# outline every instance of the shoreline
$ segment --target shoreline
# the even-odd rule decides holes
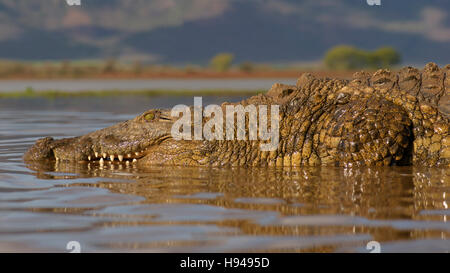
[[[304,73],[310,73],[317,77],[350,78],[357,71],[328,71],[324,70],[319,71],[311,70],[291,70],[287,71],[266,71],[244,72],[237,71],[223,72],[202,71],[194,72],[175,71],[159,72],[151,72],[138,74],[121,72],[115,73],[109,73],[86,75],[63,75],[55,76],[41,75],[23,74],[0,77],[0,81],[31,80],[103,80],[107,79],[140,80],[177,79],[189,80],[190,79],[257,79],[280,78],[298,78]]]
[[[291,71],[244,72],[240,71],[219,72],[207,71],[195,73],[171,71],[164,73],[155,73],[136,75],[125,73],[94,75],[89,77],[16,77],[0,78],[0,99],[11,98],[46,98],[69,97],[101,97],[124,96],[178,96],[207,95],[212,96],[241,95],[246,96],[267,92],[272,85],[278,82],[286,84],[295,84],[296,80],[304,73],[310,73],[319,78],[334,78],[351,79],[354,71]]]
[[[6,92],[0,92],[0,99],[11,99],[18,98],[16,99],[29,98],[49,98],[49,99],[65,97],[109,97],[132,96],[146,96],[150,97],[167,96],[222,96],[249,96],[267,92],[267,90],[247,90],[213,89],[185,90],[167,90],[150,89],[146,90],[88,90],[72,91],[50,90],[44,90],[36,91],[30,90]]]
[[[214,92],[228,91],[225,93],[242,91],[269,90],[274,83],[280,82],[286,84],[295,84],[298,78],[280,78],[258,79],[253,78],[251,79],[95,79],[63,80],[20,80],[0,81],[0,94],[24,92],[31,93],[54,91],[79,93],[88,91],[103,92],[112,90],[125,92],[129,94],[132,92],[142,92],[142,90],[163,90],[169,92],[195,92],[207,90],[210,93]]]

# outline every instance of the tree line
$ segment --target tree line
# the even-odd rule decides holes
[[[326,54],[323,61],[327,68],[334,70],[351,70],[368,68],[371,69],[390,68],[400,63],[401,59],[400,53],[396,51],[393,47],[382,47],[372,51],[368,51],[351,46],[346,45],[342,45],[331,48]]]

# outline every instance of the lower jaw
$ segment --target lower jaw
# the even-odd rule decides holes
[[[121,154],[113,153],[105,153],[95,152],[89,155],[85,155],[83,160],[80,161],[84,162],[97,162],[100,164],[104,164],[108,162],[111,163],[125,163],[123,164],[136,163],[145,157],[149,155],[154,147],[161,144],[168,137],[160,139],[154,143],[141,150],[128,153]],[[55,159],[58,161],[56,154],[55,155]]]
[[[91,166],[107,166],[128,167],[137,166],[142,161],[146,161],[141,159],[144,157],[139,157],[141,158],[128,158],[120,160],[118,158],[114,158],[114,160],[111,160],[111,158],[97,158],[89,160],[56,160],[52,161],[59,165],[60,164],[68,165],[75,164],[81,164]]]
[[[89,159],[84,161],[84,162],[91,163],[95,163],[95,162],[100,164],[109,163],[116,163],[120,164],[122,163],[124,164],[135,163],[144,156],[137,157],[133,157],[113,156],[108,156],[110,157],[91,158],[87,158]]]
[[[90,155],[85,155],[81,157],[83,159],[67,159],[62,156],[58,156],[58,152],[54,151],[54,158],[58,163],[58,161],[67,162],[73,161],[81,163],[97,163],[101,164],[110,163],[122,163],[124,164],[135,163],[139,160],[147,155],[149,147],[146,149],[138,152],[134,152],[123,155],[100,153],[96,152]]]
[[[112,160],[111,159],[107,159],[99,158],[101,159],[93,160],[83,161],[83,163],[88,163],[88,164],[92,163],[102,165],[108,164],[123,165],[133,165],[137,164],[138,160],[136,158],[132,159],[126,159],[120,160],[116,159]]]

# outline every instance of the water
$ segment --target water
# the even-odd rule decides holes
[[[38,138],[45,136],[67,137],[83,134],[131,118],[151,107],[169,107],[179,103],[192,104],[192,96],[167,99],[160,97],[116,97],[109,98],[13,99],[0,99],[0,251],[44,251],[65,252],[68,241],[79,241],[82,252],[245,252],[249,251],[290,252],[366,252],[366,244],[373,240],[380,242],[382,252],[450,252],[450,246],[450,169],[408,167],[344,169],[340,168],[284,168],[274,169],[153,167],[145,170],[107,165],[103,169],[85,164],[25,165],[21,158],[26,149]],[[241,100],[236,97],[204,97],[204,104]]]
[[[276,82],[282,82],[286,84],[295,84],[296,78],[250,79],[129,79],[109,79],[105,80],[99,79],[59,80],[0,80],[0,92],[7,92],[22,91],[30,88],[36,91],[49,90],[74,91],[83,91],[88,90],[92,91],[111,90],[177,90],[212,90],[216,89],[223,90],[268,90]]]

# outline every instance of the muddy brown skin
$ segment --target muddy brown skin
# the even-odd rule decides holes
[[[252,97],[239,103],[243,105],[280,105],[280,141],[276,151],[266,152],[260,150],[260,141],[203,141],[173,140],[170,132],[173,124],[178,118],[170,117],[170,110],[150,110],[133,119],[80,137],[57,140],[46,138],[37,141],[24,156],[25,161],[74,161],[123,164],[133,164],[144,167],[149,165],[228,166],[294,166],[307,165],[368,166],[408,165],[427,166],[450,166],[450,140],[449,129],[450,107],[450,64],[441,69],[435,63],[428,63],[422,71],[407,66],[396,73],[381,69],[372,75],[364,72],[355,73],[353,80],[317,79],[309,74],[302,75],[295,86],[276,84],[267,93]]]

